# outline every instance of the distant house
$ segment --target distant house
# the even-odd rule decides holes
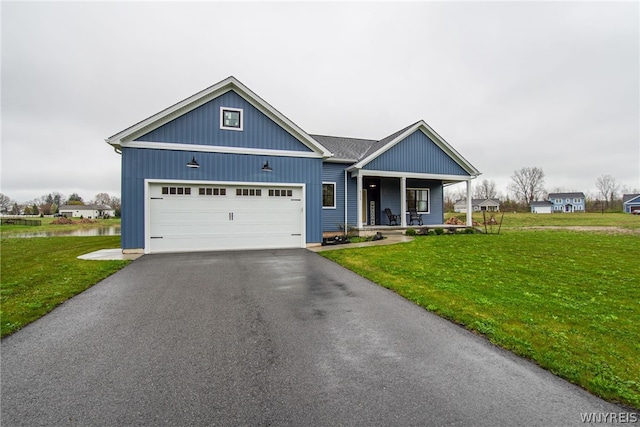
[[[547,200],[553,204],[553,212],[585,212],[585,196],[583,192],[570,192],[566,193],[550,193]]]
[[[500,210],[500,201],[497,199],[472,199],[472,212],[485,211],[496,212]],[[458,213],[466,213],[467,207],[467,203],[466,199],[460,199],[455,202],[454,207],[454,211]]]
[[[623,212],[628,213],[640,214],[640,194],[623,194]]]
[[[114,217],[115,215],[115,210],[108,206],[104,205],[62,205],[58,210],[60,215],[66,217],[74,217],[93,218]]]
[[[531,213],[537,213],[548,214],[552,213],[554,205],[552,202],[548,201],[534,201],[530,203]]]

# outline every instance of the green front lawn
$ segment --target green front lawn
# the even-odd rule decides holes
[[[127,265],[131,261],[96,261],[78,260],[77,256],[103,249],[120,247],[120,236],[105,236],[103,237],[66,237],[21,239],[17,238],[3,238],[0,244],[0,266],[1,270],[0,285],[0,301],[1,305],[0,318],[2,337],[12,333],[47,313],[61,303],[83,291]]]
[[[556,374],[608,400],[624,402],[640,409],[640,289],[638,273],[638,250],[640,238],[637,234],[613,234],[560,231],[507,231],[500,235],[462,235],[418,236],[415,241],[404,244],[322,252],[322,255],[395,292],[423,307],[485,336],[494,343],[530,359]]]

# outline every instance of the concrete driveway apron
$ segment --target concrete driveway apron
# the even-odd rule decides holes
[[[290,250],[148,255],[57,308],[47,316],[2,341],[2,426],[69,425],[87,426],[170,425],[305,425],[556,426],[584,425],[581,418],[588,413],[626,413],[621,407],[605,402],[417,306],[305,249]]]

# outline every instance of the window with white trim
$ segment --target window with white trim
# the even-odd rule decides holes
[[[424,213],[430,213],[430,190],[423,188],[406,188],[406,195],[407,209],[409,210],[414,209],[419,212]]]
[[[220,107],[220,128],[227,130],[234,130],[243,131],[243,111],[242,109],[226,107]]]
[[[323,209],[336,209],[336,182],[323,182],[322,187],[322,203]]]

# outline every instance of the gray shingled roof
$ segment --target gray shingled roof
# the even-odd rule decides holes
[[[314,139],[334,154],[333,160],[342,160],[356,162],[361,160],[374,153],[418,122],[416,122],[378,141],[365,139],[342,137],[319,135],[309,135]]]
[[[381,148],[404,132],[408,129],[416,124],[416,122],[392,134],[381,140],[374,143],[365,154],[365,155],[358,159],[359,160],[368,156],[372,154]]]
[[[345,160],[355,162],[359,160],[377,141],[364,139],[341,137],[318,135],[309,135],[328,150],[334,154],[333,160]]]
[[[623,197],[623,203],[625,203],[635,198],[640,196],[640,194],[624,194]]]
[[[63,205],[58,208],[59,211],[63,210],[67,211],[68,210],[112,210],[112,208],[108,206],[104,205],[101,205],[90,204],[86,205]]]
[[[583,192],[567,192],[565,193],[549,193],[548,197],[550,198],[548,199],[557,198],[585,198],[585,196]]]
[[[477,198],[472,198],[472,206],[479,205],[487,201],[489,201],[495,203],[499,205],[500,204],[500,200],[496,198],[491,199]],[[462,204],[462,203],[466,204],[466,199],[457,199],[454,204]]]

